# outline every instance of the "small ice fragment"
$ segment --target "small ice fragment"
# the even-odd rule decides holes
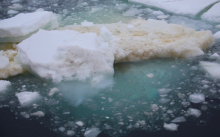
[[[121,15],[125,16],[134,16],[143,12],[141,9],[134,8],[130,8],[130,9],[126,11],[126,12]]]
[[[220,39],[220,31],[217,32],[213,35],[215,39]]]
[[[86,21],[81,22],[81,25],[84,26],[93,26],[93,22],[89,22],[85,20]]]
[[[104,26],[102,26],[102,28],[100,30],[100,35],[106,42],[110,42],[111,40],[115,39],[114,35]]]
[[[31,116],[44,117],[46,115],[41,111],[36,111],[38,112],[31,113]]]
[[[11,82],[4,80],[0,80],[0,93],[3,92],[5,92],[8,88],[9,87],[11,86]]]
[[[16,14],[20,13],[19,12],[15,10],[10,10],[6,13],[10,15]]]
[[[201,115],[201,111],[197,109],[191,108],[190,107],[187,111],[187,115],[188,114],[195,117],[199,117]]]
[[[53,88],[49,91],[48,96],[52,96],[59,91],[59,89],[55,87]]]
[[[153,11],[152,14],[157,15],[162,15],[165,14],[161,11]]]
[[[158,101],[163,104],[170,102],[170,99],[162,98]]]
[[[157,104],[152,104],[151,107],[153,111],[157,111],[159,108]]]
[[[85,137],[96,137],[101,131],[97,128],[89,128],[91,129],[86,130],[84,134]]]
[[[40,94],[37,92],[30,92],[27,91],[18,93],[14,94],[16,95],[18,99],[21,106],[22,107],[24,107],[29,106],[40,100],[41,98]]]
[[[75,134],[76,133],[72,130],[67,130],[67,134],[66,132],[67,136],[74,136]]]
[[[193,103],[200,103],[205,101],[205,96],[203,94],[197,93],[193,93],[195,94],[191,94],[189,97],[189,101]]]
[[[153,78],[154,76],[154,74],[150,73],[148,74],[147,75],[148,78]]]
[[[178,117],[171,121],[171,122],[176,123],[185,122],[187,120],[182,116],[180,117]]]
[[[108,101],[111,102],[114,100],[112,98],[108,98]]]
[[[219,72],[220,68],[220,64],[212,62],[200,61],[201,66],[214,78],[219,79],[220,77],[220,70]]]
[[[163,127],[167,130],[172,131],[177,131],[178,129],[178,127],[179,125],[172,123],[168,124],[164,123]]]
[[[24,117],[25,118],[30,118],[30,115],[25,112],[20,112],[20,115]]]
[[[172,89],[161,88],[163,89],[158,89],[158,93],[161,95],[168,94],[171,90]]]
[[[65,132],[66,128],[64,127],[60,127],[57,129],[61,132]]]
[[[77,121],[76,124],[79,126],[83,126],[85,124],[81,121]]]
[[[159,19],[166,19],[170,16],[168,15],[160,15],[156,17]]]
[[[220,57],[217,53],[215,53],[208,58],[212,59],[219,59]]]
[[[62,114],[70,114],[70,112],[65,112]]]

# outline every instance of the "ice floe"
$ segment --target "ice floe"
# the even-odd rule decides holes
[[[172,123],[168,124],[164,123],[163,127],[167,130],[172,131],[177,131],[178,129],[178,127],[179,125]]]
[[[130,0],[128,1],[135,2],[136,2],[159,8],[164,10],[170,12],[177,14],[192,15],[194,16],[207,7],[219,1],[217,0],[202,0],[204,1],[198,0]]]
[[[11,18],[3,20],[0,21],[0,42],[19,42],[26,38],[31,34],[39,30],[40,29],[46,29],[50,30],[55,28],[59,26],[57,19],[53,13],[52,12],[44,11],[38,11],[40,12],[26,13],[21,13]]]
[[[35,103],[39,101],[41,98],[40,94],[37,92],[31,92],[26,91],[18,93],[14,94],[16,95],[21,106],[22,107],[26,107],[30,106]]]
[[[191,108],[190,107],[187,111],[187,114],[195,117],[200,117],[201,113],[201,111],[197,109]]]
[[[205,101],[205,95],[200,93],[193,93],[195,94],[191,94],[189,97],[189,101],[195,103],[200,103]]]
[[[108,44],[102,38],[97,36],[95,33],[91,33],[81,34],[75,31],[71,30],[58,31],[56,30],[52,31],[40,30],[29,38],[23,41],[17,45],[18,49],[18,57],[23,65],[30,71],[35,73],[41,77],[44,78],[53,80],[55,82],[59,82],[63,80],[78,80],[83,82],[87,80],[87,79],[91,79],[91,83],[98,83],[102,81],[105,76],[112,76],[114,72],[113,67],[114,55]]]
[[[202,50],[207,48],[213,45],[214,41],[214,37],[212,35],[210,31],[196,31],[190,28],[186,28],[182,26],[173,24],[169,24],[164,21],[152,20],[153,19],[144,20],[139,19],[133,20],[127,24],[122,23],[104,24],[95,24],[89,27],[85,27],[80,25],[74,25],[65,27],[59,29],[72,29],[82,33],[92,32],[96,33],[102,37],[100,34],[100,28],[104,25],[115,38],[115,40],[111,41],[110,44],[114,49],[115,58],[115,62],[135,61],[161,57],[191,57],[201,55],[205,53]]]
[[[0,80],[0,93],[4,92],[11,86],[11,82],[9,81],[4,80]]]
[[[220,15],[219,13],[220,9],[219,11],[220,7],[220,2],[218,3],[213,6],[206,12],[200,17],[203,19],[211,22],[215,22],[220,23]]]
[[[211,76],[212,77],[216,79],[219,79],[220,77],[220,70],[219,72],[220,68],[220,64],[212,62],[202,61],[200,61],[201,66],[208,72]]]

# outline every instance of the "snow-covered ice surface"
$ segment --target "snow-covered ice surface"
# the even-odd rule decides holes
[[[39,12],[27,13],[21,13],[13,17],[8,19],[0,20],[0,42],[20,42],[32,34],[40,29],[46,29],[50,30],[55,28],[59,26],[59,25],[55,16],[52,12],[44,11],[37,11]]]
[[[1,55],[8,59],[9,63],[6,67],[0,69],[1,79],[11,82],[11,86],[2,94],[0,94],[0,108],[6,106],[14,113],[19,121],[27,119],[30,123],[34,119],[60,136],[58,137],[75,136],[96,135],[107,134],[106,136],[116,137],[125,136],[135,131],[143,130],[149,133],[181,133],[188,124],[194,132],[193,123],[206,129],[213,129],[214,127],[206,128],[213,116],[212,110],[220,110],[219,104],[220,92],[219,78],[215,78],[219,72],[215,67],[219,65],[220,45],[219,40],[215,39],[215,44],[207,49],[202,49],[203,54],[197,57],[181,58],[177,57],[173,58],[160,58],[134,62],[114,63],[111,68],[114,69],[114,75],[109,79],[104,78],[101,83],[91,84],[90,78],[84,81],[74,80],[55,83],[38,77],[30,73],[24,73],[16,76],[8,75],[10,73],[16,72],[14,65],[8,69],[10,63],[14,62],[22,68],[18,60],[13,58],[17,55],[16,43],[0,43],[0,50],[4,50]],[[123,38],[128,40],[135,33],[135,39],[145,36],[144,31],[141,29],[135,32],[124,33],[125,30],[131,30],[139,24],[144,24],[140,18],[147,21],[149,19],[163,20],[168,23],[179,24],[185,27],[189,27],[199,31],[204,31],[209,30],[214,34],[220,30],[219,23],[214,22],[201,19],[201,15],[211,8],[203,9],[196,17],[177,14],[174,15],[165,9],[151,8],[151,7],[119,0],[104,1],[102,0],[65,0],[65,2],[54,0],[47,1],[41,0],[15,0],[11,1],[5,0],[0,1],[0,19],[3,20],[14,16],[17,14],[6,14],[10,10],[15,10],[19,13],[31,13],[36,11],[51,11],[56,15],[61,28],[68,25],[75,26],[79,32],[95,32],[99,38],[100,38],[111,47],[113,39]],[[41,59],[45,59],[45,62],[51,59],[40,56],[41,52],[46,54],[51,44],[56,45],[56,39],[62,39],[65,44],[71,43],[68,36],[62,35],[55,38],[48,42],[47,46],[38,46],[43,49],[34,54]],[[26,107],[22,107],[16,94],[23,93],[28,91],[40,95],[41,99],[35,102],[33,99],[25,98],[27,102],[31,104]],[[153,33],[154,31],[149,31],[158,38],[163,37],[163,33]],[[194,41],[188,43],[185,45],[193,45],[201,41],[195,38]],[[206,65],[207,69],[202,67],[201,62],[215,63]],[[49,67],[52,68],[57,68],[57,61]],[[35,65],[42,68],[46,67],[42,63]],[[138,52],[134,48],[125,52],[134,51],[133,54]],[[78,28],[82,21],[85,28]],[[29,45],[38,45],[39,41]],[[214,78],[208,71],[213,72]],[[58,48],[57,52],[64,52]],[[174,37],[177,42],[179,37]],[[139,19],[131,22],[130,21],[134,19]],[[124,45],[131,45],[129,42]],[[87,67],[82,68],[83,72]],[[187,42],[187,37],[183,42]],[[45,38],[39,37],[40,40]],[[42,43],[47,42],[43,40]]]
[[[177,14],[191,15],[194,16],[207,7],[219,1],[220,0],[210,0],[206,1],[196,0],[162,0],[130,0],[128,1],[135,2],[136,2],[159,8],[163,9],[163,10],[171,12]]]
[[[220,14],[219,16],[220,8],[220,2],[218,3],[213,6],[206,12],[201,16],[202,19],[212,22],[220,23]]]

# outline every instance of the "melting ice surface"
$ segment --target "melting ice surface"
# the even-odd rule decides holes
[[[140,129],[151,132],[163,130],[164,129],[174,131],[181,127],[180,122],[186,122],[191,118],[198,119],[198,124],[201,124],[200,120],[206,121],[202,115],[208,114],[210,108],[214,108],[219,109],[219,104],[214,106],[211,100],[218,99],[220,90],[219,75],[218,67],[220,63],[218,56],[220,53],[219,42],[216,38],[216,44],[211,48],[205,51],[205,54],[198,57],[190,58],[177,58],[155,59],[145,61],[118,63],[114,64],[114,75],[111,80],[104,80],[98,85],[94,86],[88,81],[81,82],[76,80],[57,84],[40,78],[28,73],[7,78],[6,80],[11,82],[0,81],[0,86],[3,90],[0,93],[0,102],[1,106],[9,106],[15,113],[19,119],[37,119],[52,130],[62,136],[95,136],[102,131],[107,130],[110,136],[115,137],[126,134],[133,130]],[[98,24],[109,23],[116,23],[120,21],[127,23],[130,20],[140,17],[144,19],[163,19],[170,23],[175,23],[194,28],[197,30],[211,30],[213,34],[220,30],[219,23],[208,22],[207,15],[212,13],[213,8],[210,7],[211,11],[203,14],[202,19],[194,18],[183,16],[177,14],[173,15],[160,9],[148,7],[139,4],[129,3],[122,1],[78,1],[62,3],[62,1],[56,0],[50,0],[49,4],[39,0],[39,1],[29,0],[31,1],[15,0],[9,2],[5,0],[0,4],[0,17],[3,19],[13,16],[18,13],[32,12],[40,8],[58,14],[61,27],[68,25],[79,24],[85,20]],[[217,1],[213,0],[208,3],[205,7]],[[0,48],[4,50],[5,48],[3,43]],[[18,98],[19,93],[25,97]],[[200,62],[205,62],[204,66],[203,68]],[[12,5],[17,2],[21,5]],[[214,14],[208,17],[215,18]],[[23,107],[21,102],[26,102]],[[34,100],[29,100],[30,96]],[[44,119],[45,115],[49,118]],[[11,59],[8,58],[10,64]],[[214,71],[212,66],[215,66]],[[4,58],[1,60],[8,60]],[[4,67],[6,65],[0,64]]]

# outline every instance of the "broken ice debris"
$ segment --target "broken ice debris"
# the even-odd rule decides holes
[[[109,76],[113,76],[114,71],[113,69],[114,55],[108,43],[104,42],[103,38],[99,37],[94,33],[89,33],[81,34],[75,31],[71,30],[66,30],[60,31],[54,30],[52,31],[40,30],[35,34],[34,34],[29,38],[23,41],[17,45],[18,51],[18,58],[20,61],[29,71],[34,73],[43,78],[52,80],[55,82],[59,82],[63,80],[77,80],[83,82],[89,79],[91,83],[95,84],[101,82],[104,78]]]
[[[176,123],[185,122],[187,120],[182,116],[180,117],[178,117],[171,121],[171,122]]]
[[[38,111],[30,114],[31,116],[44,117],[45,116],[44,112],[40,111]]]
[[[58,27],[59,25],[57,19],[53,13],[52,12],[44,11],[38,11],[40,12],[26,13],[21,13],[13,17],[8,19],[0,20],[0,42],[21,42],[21,41],[40,29],[46,29],[51,30]]]
[[[220,77],[220,70],[219,72],[220,68],[220,64],[212,62],[200,61],[201,66],[208,72],[211,76],[212,77],[216,79],[219,79]]]
[[[3,92],[5,92],[8,88],[9,87],[11,86],[11,82],[4,80],[0,80],[0,93]]]
[[[220,16],[219,12],[220,6],[220,2],[214,5],[206,12],[200,17],[203,19],[211,22],[215,22],[220,23]]]
[[[187,110],[187,114],[195,117],[199,117],[201,115],[201,111],[197,109],[191,108],[190,108]]]
[[[164,123],[163,127],[167,130],[172,131],[177,131],[178,129],[178,127],[179,125],[172,123],[168,124]]]
[[[101,131],[97,128],[89,128],[91,129],[87,129],[84,134],[85,137],[96,137]]]
[[[37,92],[30,92],[27,91],[18,93],[14,94],[16,95],[21,106],[22,107],[26,107],[30,106],[35,103],[39,101],[41,98],[40,94]]]
[[[130,0],[128,1],[136,2],[159,8],[164,10],[167,11],[177,14],[189,15],[194,16],[212,4],[213,4],[219,1],[217,0],[202,0],[204,1],[198,0]],[[218,13],[216,10],[216,14]]]
[[[198,93],[193,93],[195,94],[191,94],[189,97],[189,101],[193,103],[200,103],[205,101],[205,95]]]
[[[213,35],[215,39],[220,39],[220,31],[217,32]]]

